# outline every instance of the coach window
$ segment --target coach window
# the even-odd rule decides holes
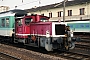
[[[0,25],[3,27],[5,27],[5,20],[4,17],[1,21],[2,24]]]
[[[25,20],[25,24],[28,25],[30,24],[31,21],[32,23],[33,19],[31,18],[26,18]]]
[[[9,27],[9,18],[6,18],[6,27]]]

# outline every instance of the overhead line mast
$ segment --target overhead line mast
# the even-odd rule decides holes
[[[0,1],[4,1],[2,0],[0,0]]]
[[[23,0],[22,0],[22,4],[23,2]],[[2,1],[3,1],[4,0],[2,0]]]

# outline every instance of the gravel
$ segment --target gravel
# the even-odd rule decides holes
[[[46,54],[41,53],[29,50],[22,48],[15,47],[3,44],[0,44],[0,52],[2,52],[13,56],[18,58],[22,60],[68,60],[60,57],[53,56]]]

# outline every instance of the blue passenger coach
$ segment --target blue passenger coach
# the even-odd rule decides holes
[[[70,22],[72,21],[66,23],[68,23],[68,27],[69,25],[71,29],[73,32],[79,32],[90,33],[90,21],[88,20],[86,21],[74,21]]]
[[[16,9],[14,10],[10,10],[5,12],[1,12],[0,15],[0,37],[12,37],[13,32],[14,34],[13,29],[15,28],[14,25],[15,21],[15,17],[20,16],[18,17],[26,15],[28,13],[23,10]]]

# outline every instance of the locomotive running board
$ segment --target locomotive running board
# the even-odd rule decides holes
[[[32,43],[28,44],[23,44],[25,45],[34,47],[38,47],[38,45],[33,44],[35,43]]]

